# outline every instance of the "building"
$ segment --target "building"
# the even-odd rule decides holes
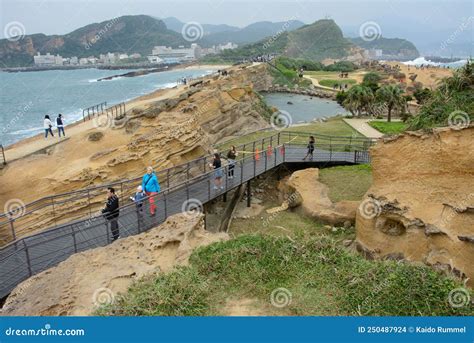
[[[79,61],[77,56],[72,56],[74,57],[71,57],[69,61],[70,65],[75,65],[79,64]]]
[[[238,45],[231,42],[229,42],[225,44],[220,44],[216,47],[216,51],[219,52],[225,50],[230,50],[235,49],[239,46]]]
[[[147,58],[149,62],[149,63],[158,64],[163,64],[164,62],[164,60],[157,56],[152,55],[148,55],[150,56],[147,56]]]
[[[129,58],[134,59],[139,59],[141,58],[141,54],[137,53],[134,53],[130,55]]]
[[[120,60],[128,59],[129,58],[128,54],[119,54],[118,57],[119,61]]]
[[[169,47],[163,46],[155,46],[152,51],[152,54],[148,58],[149,61],[154,60],[158,60],[154,57],[158,57],[164,64],[168,64],[181,63],[186,62],[193,61],[201,56],[201,48],[198,44],[193,43],[190,48],[186,48],[183,46],[179,46],[177,49]]]
[[[63,65],[63,60],[62,56],[58,55],[52,55],[49,53],[45,54],[47,55],[41,55],[38,51],[38,53],[34,58],[34,64],[38,66],[54,66]]]

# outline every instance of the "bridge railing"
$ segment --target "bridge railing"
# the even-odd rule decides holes
[[[141,176],[118,181],[42,198],[22,206],[15,212],[0,214],[0,246],[27,236],[44,229],[58,227],[65,223],[86,218],[93,218],[97,211],[104,207],[104,198],[107,187],[114,187],[122,203],[136,191],[136,187],[141,183]],[[371,140],[355,137],[337,137],[298,132],[282,131],[270,136],[237,146],[238,156],[237,160],[262,154],[270,148],[284,144],[290,145],[306,144],[310,135],[314,135],[316,142],[316,148],[332,151],[366,151],[372,142]],[[212,162],[212,154],[172,167],[156,171],[162,189],[166,190],[189,181],[195,177],[204,175],[209,169],[208,165]],[[225,159],[226,150],[220,153]]]
[[[83,109],[82,113],[83,117],[83,121],[87,120],[86,119],[90,120],[92,115],[92,117],[99,115],[103,113],[107,106],[107,102],[102,102],[102,103],[90,106],[84,109]]]

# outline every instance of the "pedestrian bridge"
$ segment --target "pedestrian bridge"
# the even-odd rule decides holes
[[[318,164],[353,164],[370,163],[369,147],[375,142],[371,139],[356,137],[339,137],[308,133],[281,131],[247,144],[240,145],[236,147],[240,153],[234,169],[234,178],[228,178],[228,165],[223,165],[223,189],[214,189],[214,172],[208,166],[212,159],[211,154],[165,170],[157,171],[162,190],[155,198],[158,213],[153,217],[148,216],[148,201],[145,202],[145,215],[140,214],[135,205],[129,198],[141,182],[141,177],[75,191],[43,198],[26,205],[15,213],[5,213],[0,215],[0,234],[7,235],[3,245],[0,249],[0,297],[6,296],[18,284],[29,277],[54,266],[76,253],[110,244],[111,238],[109,224],[100,213],[105,201],[105,188],[111,186],[115,188],[120,199],[120,215],[118,219],[121,237],[134,235],[150,229],[165,221],[171,215],[201,206],[266,172],[282,165],[297,164],[313,165]],[[313,160],[302,160],[307,151],[306,145],[311,134],[316,140]],[[226,157],[226,151],[222,151],[222,157]]]

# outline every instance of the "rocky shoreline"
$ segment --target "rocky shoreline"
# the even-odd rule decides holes
[[[321,90],[317,89],[313,86],[310,86],[310,88],[305,88],[299,87],[291,88],[286,85],[281,86],[281,85],[276,84],[271,86],[268,89],[260,91],[263,93],[288,93],[304,95],[322,98],[335,100],[336,95],[334,93]]]

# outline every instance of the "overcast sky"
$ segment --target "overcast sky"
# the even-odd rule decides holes
[[[420,44],[426,41],[441,41],[446,39],[462,25],[469,24],[458,33],[457,39],[472,42],[474,19],[473,0],[333,0],[329,1],[305,0],[282,1],[278,0],[203,0],[192,1],[180,0],[167,1],[133,0],[1,0],[1,28],[13,21],[22,23],[27,33],[63,34],[93,22],[99,22],[118,16],[130,14],[145,14],[158,17],[176,17],[184,22],[193,21],[204,23],[219,24],[224,23],[241,27],[254,22],[263,20],[283,21],[293,17],[308,24],[324,17],[333,18],[343,29],[346,35],[357,37],[359,28],[365,21],[375,21],[380,25],[383,37],[400,37],[409,39]],[[5,38],[5,33],[2,29],[1,37]]]

